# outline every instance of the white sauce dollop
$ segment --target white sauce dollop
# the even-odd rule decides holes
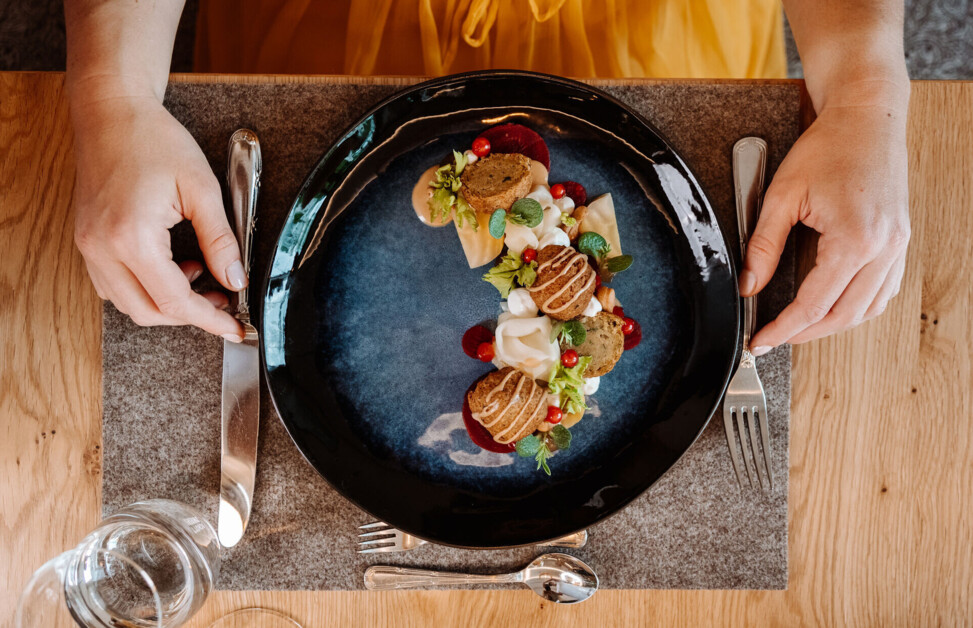
[[[569,196],[566,195],[561,198],[554,200],[554,204],[563,212],[572,213],[575,208],[575,205],[573,201]]]
[[[591,395],[595,393],[599,389],[600,383],[600,377],[593,377],[591,378],[585,378],[585,383],[583,387],[582,392],[586,395]]]
[[[602,311],[603,307],[596,297],[593,296],[586,307],[582,313],[582,316],[589,317],[595,316],[597,314]]]
[[[570,239],[565,231],[559,228],[554,228],[543,236],[539,241],[538,250],[542,249],[549,245],[570,246]]]
[[[506,305],[509,313],[516,317],[536,317],[538,314],[538,306],[526,288],[516,288],[510,292]]]
[[[546,381],[555,362],[560,359],[560,349],[557,343],[551,341],[552,327],[551,320],[546,316],[527,318],[515,317],[511,312],[499,316],[495,337],[496,358],[504,364],[518,369],[539,380]]]
[[[524,226],[508,222],[505,231],[505,238],[504,242],[508,248],[510,253],[516,256],[520,256],[524,249],[529,248],[538,249],[538,238],[532,230]]]

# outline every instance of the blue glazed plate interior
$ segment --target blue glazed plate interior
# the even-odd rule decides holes
[[[468,148],[476,133],[444,135],[397,157],[362,190],[331,227],[335,232],[326,250],[317,283],[316,350],[322,375],[329,380],[359,436],[381,456],[398,460],[405,469],[434,481],[467,489],[522,492],[547,481],[531,461],[479,449],[467,436],[461,417],[462,399],[470,384],[494,367],[467,357],[459,344],[466,328],[497,317],[501,300],[498,290],[480,278],[490,265],[470,270],[453,225],[438,229],[421,224],[413,211],[410,194],[421,173],[455,149]],[[637,260],[631,269],[618,275],[612,285],[627,314],[641,322],[644,341],[624,356],[591,398],[589,415],[572,429],[573,445],[550,460],[554,474],[577,474],[606,452],[619,449],[639,423],[653,420],[644,410],[655,406],[663,386],[672,376],[672,356],[692,338],[686,298],[677,284],[679,272],[668,222],[626,170],[598,143],[547,137],[551,158],[550,182],[570,180],[581,182],[592,197],[611,192],[616,207],[624,252]]]
[[[737,352],[738,309],[735,277],[723,238],[707,200],[683,162],[651,126],[613,99],[579,83],[532,74],[488,72],[439,79],[405,90],[368,114],[347,132],[311,172],[280,235],[264,290],[261,340],[269,387],[280,417],[303,455],[337,490],[376,517],[428,540],[465,547],[499,547],[534,543],[582,529],[618,511],[657,480],[686,451],[705,426],[722,395]],[[632,268],[618,275],[612,284],[628,315],[640,321],[644,338],[603,379],[585,418],[572,428],[573,446],[551,458],[552,477],[537,471],[532,460],[482,451],[468,438],[460,414],[467,387],[493,367],[465,356],[461,336],[471,325],[496,320],[501,299],[496,289],[480,279],[489,266],[469,269],[454,227],[431,228],[416,219],[410,194],[421,173],[455,149],[464,150],[479,132],[501,122],[519,122],[542,134],[551,152],[550,183],[574,179],[585,186],[589,198],[612,193],[624,252],[636,258]]]

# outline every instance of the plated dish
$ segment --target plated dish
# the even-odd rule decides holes
[[[622,252],[617,218],[610,191],[588,201],[588,191],[578,181],[549,182],[550,152],[541,135],[521,124],[507,123],[484,130],[464,151],[453,149],[451,155],[422,173],[412,192],[412,206],[420,221],[435,228],[453,224],[470,268],[492,265],[481,278],[495,287],[503,300],[495,323],[471,326],[463,335],[462,346],[466,355],[497,367],[475,380],[463,400],[463,422],[472,442],[487,451],[533,458],[539,469],[551,476],[550,458],[570,448],[574,436],[569,429],[578,424],[590,408],[586,399],[600,388],[601,377],[612,370],[624,353],[641,343],[641,326],[626,315],[611,281],[634,264],[633,257]]]
[[[497,547],[532,544],[583,529],[618,511],[657,481],[694,442],[717,406],[737,357],[739,320],[735,277],[725,242],[706,197],[684,163],[653,128],[634,112],[600,91],[569,80],[518,72],[487,72],[447,77],[410,87],[377,106],[344,132],[311,172],[293,204],[274,249],[263,294],[261,342],[270,395],[286,428],[305,458],[335,489],[376,518],[429,541],[464,547]],[[571,427],[572,445],[546,460],[552,474],[537,470],[537,457],[485,450],[470,440],[462,410],[472,383],[498,368],[466,354],[462,340],[468,329],[480,324],[496,336],[501,302],[516,308],[485,275],[508,255],[520,229],[512,228],[513,202],[528,197],[536,186],[510,194],[510,208],[493,207],[488,185],[474,193],[488,210],[481,212],[469,201],[479,230],[488,230],[496,209],[503,208],[504,239],[471,267],[454,212],[450,224],[435,229],[419,220],[410,197],[425,170],[455,163],[454,149],[463,154],[484,131],[510,124],[525,126],[543,139],[550,167],[543,207],[554,205],[553,184],[579,181],[591,198],[576,204],[592,209],[597,198],[610,193],[620,238],[613,242],[605,226],[594,229],[616,251],[634,260],[611,284],[626,315],[641,324],[641,341],[602,375],[596,392],[584,396],[585,418]],[[507,357],[535,382],[541,381],[523,358]],[[547,261],[538,236],[536,266]],[[506,337],[490,344],[499,355]],[[579,296],[570,308],[591,305]],[[575,252],[579,241],[568,235]]]

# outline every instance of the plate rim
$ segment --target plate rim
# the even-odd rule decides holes
[[[274,263],[278,256],[283,238],[287,232],[287,220],[295,210],[308,206],[308,193],[314,185],[322,168],[335,151],[345,142],[369,119],[389,105],[411,94],[428,89],[480,78],[518,78],[558,84],[589,92],[621,109],[650,131],[681,166],[680,174],[689,178],[702,198],[707,217],[717,229],[727,253],[726,267],[729,272],[735,298],[730,306],[737,331],[733,339],[733,348],[713,405],[707,410],[706,417],[687,446],[662,473],[631,498],[612,510],[599,510],[586,526],[572,530],[579,532],[619,513],[663,479],[693,447],[716,415],[742,351],[740,333],[741,318],[737,263],[730,251],[731,243],[721,226],[707,194],[695,174],[664,134],[650,121],[627,104],[596,86],[585,82],[549,74],[520,70],[507,70],[500,69],[464,72],[437,77],[407,85],[382,99],[363,113],[341,131],[309,170],[285,214],[285,220],[276,236],[261,283],[258,324],[260,343],[261,368],[272,405],[289,438],[303,458],[320,477],[343,498],[371,516],[378,518],[347,491],[326,476],[298,443],[271,387],[271,374],[266,357],[266,332],[264,312],[273,275]],[[426,536],[420,530],[402,530],[436,544],[463,549],[494,549],[524,547],[536,545],[537,541],[500,545],[463,545]],[[285,275],[293,274],[291,268]]]

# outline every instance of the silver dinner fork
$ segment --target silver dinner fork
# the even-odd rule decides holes
[[[739,484],[745,485],[741,466],[745,467],[749,486],[754,486],[754,473],[761,488],[767,490],[773,487],[767,413],[764,391],[756,370],[754,358],[750,351],[750,339],[756,322],[756,305],[754,297],[745,297],[743,301],[743,350],[739,367],[730,381],[723,403],[723,420],[732,462]],[[746,257],[747,242],[759,215],[766,163],[767,145],[763,139],[747,136],[734,144],[732,161],[742,260]],[[761,471],[762,459],[766,480]]]
[[[399,530],[383,522],[373,522],[359,527],[359,529],[367,531],[360,534],[359,538],[367,539],[359,543],[358,553],[378,553],[408,551],[430,543],[424,540]],[[578,548],[583,547],[587,541],[587,530],[582,531],[540,544],[540,546]]]

